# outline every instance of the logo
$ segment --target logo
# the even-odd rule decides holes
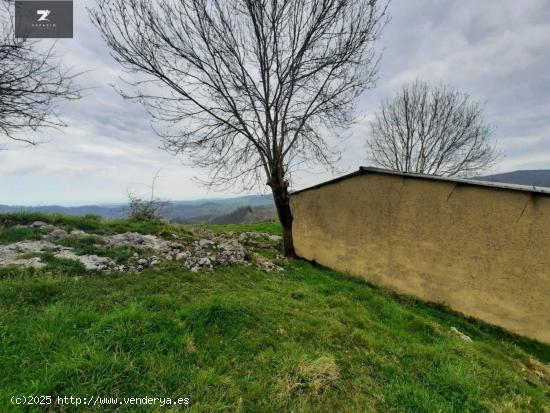
[[[73,0],[15,0],[15,34],[17,38],[73,38]]]
[[[37,14],[41,15],[41,17],[37,20],[38,22],[43,21],[50,21],[47,17],[50,15],[51,11],[49,10],[37,10]]]

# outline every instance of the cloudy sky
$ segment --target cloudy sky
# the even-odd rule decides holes
[[[547,0],[414,0],[393,0],[390,8],[391,18],[378,45],[383,52],[377,88],[366,93],[358,107],[365,116],[347,135],[342,147],[343,155],[339,168],[347,172],[366,164],[364,144],[368,119],[382,98],[392,95],[404,83],[418,77],[431,83],[447,83],[465,92],[474,99],[485,104],[486,119],[495,127],[494,138],[505,155],[492,172],[500,172],[521,169],[550,169],[550,8]],[[159,149],[159,141],[150,128],[148,118],[140,106],[126,102],[110,87],[122,73],[88,19],[82,0],[74,0],[74,38],[59,40],[58,47],[64,54],[64,62],[86,72],[79,82],[89,88],[84,99],[61,106],[64,119],[70,126],[59,132],[44,132],[40,138],[49,142],[32,148],[8,144],[8,150],[0,151],[0,204],[36,205],[51,204],[73,205],[124,201],[127,190],[139,191],[160,170],[157,193],[164,198],[181,200],[236,195],[209,191],[191,180],[202,172],[186,165],[185,160],[176,158]],[[328,172],[304,172],[296,175],[296,190],[332,177]]]

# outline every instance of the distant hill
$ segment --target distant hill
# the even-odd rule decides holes
[[[249,207],[251,206],[240,207],[226,214],[220,215],[207,215],[189,218],[187,219],[177,219],[176,222],[191,224],[195,223],[216,224],[233,224],[272,221],[278,219],[276,210],[274,205],[260,205],[262,206]]]
[[[476,177],[472,179],[494,182],[515,184],[542,187],[550,187],[550,168],[545,170],[521,170],[498,174]]]
[[[26,212],[35,212],[58,213],[66,215],[75,215],[80,216],[89,214],[96,215],[110,219],[124,217],[127,213],[126,206],[120,205],[106,205],[102,206],[98,205],[87,205],[83,206],[67,207],[55,205],[33,206],[18,206],[0,205],[0,213],[9,213],[25,211]]]
[[[163,214],[163,218],[178,222],[191,222],[200,223],[203,218],[205,223],[217,217],[221,217],[232,213],[242,207],[247,207],[262,211],[264,207],[267,210],[274,208],[273,200],[271,195],[251,195],[233,198],[222,199],[183,201],[171,201]],[[18,206],[0,205],[0,212],[17,212],[22,211],[37,212],[60,213],[68,215],[81,215],[92,214],[101,216],[110,219],[126,216],[128,212],[126,205],[120,204],[108,204],[106,205],[90,205],[70,207],[53,205],[37,206]]]

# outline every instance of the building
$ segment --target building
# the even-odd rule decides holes
[[[357,172],[293,193],[291,198],[294,244],[299,256],[326,266],[355,275],[375,284],[431,302],[444,304],[457,311],[503,327],[513,332],[550,344],[550,191],[540,188],[430,176],[362,167]]]

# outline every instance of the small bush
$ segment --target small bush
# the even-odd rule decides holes
[[[157,198],[144,199],[139,197],[134,194],[128,194],[129,202],[128,209],[130,218],[137,221],[158,221],[161,219],[162,211],[167,207],[167,202],[161,200]]]

